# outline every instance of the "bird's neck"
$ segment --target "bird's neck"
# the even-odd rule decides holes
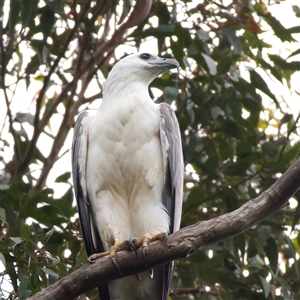
[[[137,81],[135,82],[129,82],[125,78],[121,81],[116,78],[106,83],[104,87],[103,94],[103,104],[107,102],[111,103],[112,102],[126,101],[126,99],[136,99],[139,101],[147,101],[151,100],[148,90],[148,86],[146,83]]]

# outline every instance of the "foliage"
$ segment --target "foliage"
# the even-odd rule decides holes
[[[165,74],[151,85],[154,95],[159,94],[157,101],[165,101],[176,107],[182,133],[186,172],[182,227],[232,211],[259,194],[273,183],[299,156],[299,114],[287,106],[289,101],[276,92],[276,87],[286,88],[299,103],[299,93],[293,85],[293,74],[300,69],[299,49],[286,54],[276,51],[275,45],[266,41],[265,34],[273,35],[275,41],[291,46],[295,45],[299,27],[286,28],[271,12],[273,6],[285,4],[279,1],[248,0],[218,1],[155,1],[149,13],[144,2],[137,2],[132,13],[130,1],[92,1],[76,2],[11,0],[1,2],[1,67],[2,108],[6,105],[6,117],[2,121],[1,144],[2,160],[0,214],[1,227],[0,258],[5,267],[1,275],[1,298],[24,299],[74,270],[85,262],[86,257],[80,236],[80,230],[70,182],[69,163],[62,162],[70,146],[69,134],[78,111],[90,107],[101,95],[102,84],[116,58],[140,48],[147,42],[162,56],[174,56],[181,64],[180,74]],[[174,274],[172,299],[222,299],[300,299],[300,253],[298,229],[300,192],[293,197],[293,209],[289,206],[241,235],[225,239],[221,243],[202,249],[184,261],[178,263]],[[57,197],[54,192],[62,185],[65,189],[64,195]],[[290,7],[299,19],[299,5]],[[47,181],[52,172],[57,177],[55,183]],[[96,298],[95,290],[87,294]]]

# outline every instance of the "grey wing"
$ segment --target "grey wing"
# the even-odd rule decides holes
[[[165,176],[165,184],[163,198],[163,202],[168,211],[171,220],[170,229],[170,234],[178,230],[180,226],[182,208],[183,190],[183,184],[184,168],[181,137],[179,126],[176,116],[172,108],[166,103],[160,104],[161,126],[161,130],[160,134],[163,154],[164,158]]]
[[[184,166],[180,131],[178,122],[175,114],[172,108],[167,103],[162,103],[160,106],[160,115],[161,119],[160,134],[162,148],[162,152],[164,160],[165,176],[165,182],[163,194],[163,202],[170,216],[170,225],[169,232],[172,233],[178,230],[180,226],[182,208],[183,192],[183,186]],[[167,299],[173,270],[173,263],[169,263],[164,266],[164,277],[163,275],[164,285],[163,300]]]
[[[92,121],[92,116],[87,111],[83,111],[77,118],[74,128],[74,133],[72,147],[72,170],[73,182],[77,204],[81,228],[83,238],[87,254],[89,256],[95,253],[104,251],[102,242],[97,230],[92,221],[90,201],[86,185],[86,165],[88,153],[88,130],[91,119]],[[104,283],[97,287],[102,300],[109,300],[108,285]]]

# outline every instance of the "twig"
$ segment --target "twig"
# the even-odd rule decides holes
[[[36,111],[34,121],[34,132],[30,143],[27,149],[27,151],[23,160],[20,164],[18,170],[19,173],[23,173],[27,167],[30,161],[35,149],[38,138],[40,134],[43,130],[44,126],[43,127],[44,121],[41,125],[40,118],[40,112],[41,108],[42,100],[46,91],[52,75],[56,69],[62,57],[64,56],[69,44],[78,28],[80,22],[86,14],[90,5],[90,1],[88,1],[81,15],[80,20],[76,23],[68,36],[62,49],[60,53],[55,60],[52,65],[46,77],[45,77],[43,86],[36,101]]]

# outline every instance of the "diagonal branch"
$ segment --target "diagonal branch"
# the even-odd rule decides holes
[[[118,263],[123,274],[119,272],[111,261],[109,257],[104,257],[98,260],[93,264],[87,264],[30,298],[30,300],[42,299],[47,300],[72,299],[81,294],[99,285],[99,282],[105,282],[141,272],[148,269],[155,267],[176,259],[184,258],[198,250],[202,247],[221,241],[227,237],[239,234],[250,228],[267,217],[273,214],[285,205],[288,201],[297,191],[300,187],[300,159],[298,159],[273,185],[256,198],[249,201],[235,211],[231,212],[210,220],[197,223],[191,226],[184,228],[169,236],[165,244],[158,241],[151,244],[150,249],[147,255],[147,266],[143,261],[143,257],[141,249],[138,250],[138,257],[132,252],[122,251],[117,254]]]
[[[64,46],[60,52],[60,53],[56,58],[51,67],[46,77],[45,75],[43,86],[36,101],[36,109],[34,121],[34,130],[32,138],[24,158],[20,164],[18,170],[19,174],[25,172],[28,166],[33,154],[39,137],[44,128],[43,124],[40,124],[40,118],[41,104],[44,96],[47,90],[51,77],[57,68],[59,63],[64,55],[69,46],[70,41],[72,40],[80,24],[80,22],[85,16],[90,6],[90,1],[88,1],[78,21],[74,26],[71,31],[66,40]]]

